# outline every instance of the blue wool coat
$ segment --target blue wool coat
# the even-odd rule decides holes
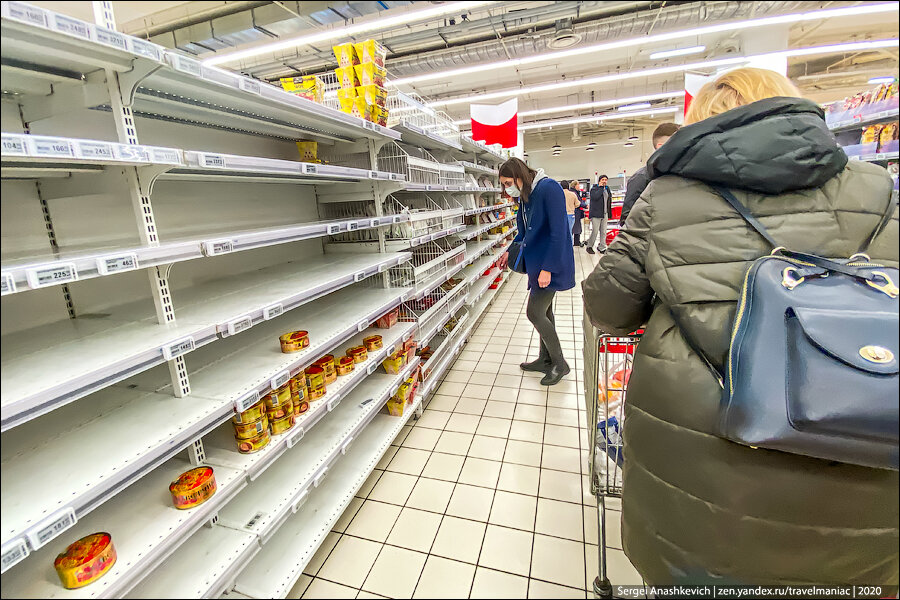
[[[518,224],[518,234],[514,240],[523,244],[522,252],[529,283],[528,288],[539,288],[538,278],[541,271],[545,270],[551,272],[551,282],[547,289],[561,291],[572,289],[575,285],[574,249],[568,225],[565,198],[562,188],[556,181],[549,178],[542,178],[531,192],[528,202],[519,201]],[[527,215],[527,227],[525,220]]]

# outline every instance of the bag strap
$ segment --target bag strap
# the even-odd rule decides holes
[[[728,202],[735,211],[739,213],[742,218],[774,248],[780,246],[769,233],[765,228],[749,211],[728,189],[716,186],[712,186],[716,193]]]
[[[868,238],[863,243],[859,248],[858,253],[865,253],[869,247],[883,231],[891,220],[898,205],[898,196],[892,192],[890,200],[884,213],[876,228]]]

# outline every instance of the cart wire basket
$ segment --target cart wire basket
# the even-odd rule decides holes
[[[604,334],[595,328],[585,313],[583,324],[584,338],[585,399],[590,447],[589,464],[591,491],[598,503],[598,523],[599,557],[598,574],[593,583],[595,598],[613,598],[613,589],[608,576],[606,551],[607,543],[607,531],[606,522],[608,511],[606,503],[608,498],[621,498],[623,490],[622,468],[626,459],[623,435],[624,423],[624,409],[627,398],[628,383],[633,365],[635,352],[642,330],[627,336],[612,336]],[[613,511],[614,518],[619,518],[619,511]]]

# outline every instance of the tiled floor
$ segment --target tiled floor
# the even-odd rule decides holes
[[[525,317],[525,280],[516,275],[502,290],[418,420],[405,427],[313,559],[289,598],[592,598],[592,581],[597,572],[597,508],[588,481],[583,381],[580,286],[556,297],[557,330],[573,373],[550,389],[539,384],[540,374],[523,373],[518,363],[537,354],[538,338]],[[611,581],[618,584],[640,584],[640,578],[622,552],[617,511],[608,515],[608,565]],[[597,259],[576,251],[578,282],[591,270]]]

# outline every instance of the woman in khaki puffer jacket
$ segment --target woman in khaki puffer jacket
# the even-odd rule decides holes
[[[623,519],[623,542],[626,553],[648,584],[694,583],[783,584],[898,584],[898,473],[742,446],[714,435],[722,390],[706,364],[684,341],[690,338],[721,373],[725,364],[736,306],[745,273],[755,259],[772,250],[707,183],[725,186],[759,219],[777,241],[787,248],[834,258],[849,258],[875,229],[890,203],[892,182],[884,168],[863,162],[850,162],[825,125],[821,108],[798,97],[798,92],[783,76],[756,69],[738,69],[721,76],[697,94],[684,126],[647,163],[652,182],[635,205],[623,230],[583,286],[587,316],[603,332],[625,334],[647,324],[637,352],[626,408]],[[898,266],[898,224],[896,211],[885,229],[867,251],[873,261]]]

